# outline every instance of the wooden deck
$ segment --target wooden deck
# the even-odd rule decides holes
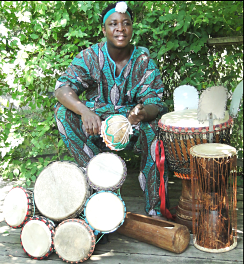
[[[182,263],[243,263],[243,188],[239,186],[237,195],[238,203],[238,243],[236,248],[230,251],[223,253],[206,253],[195,248],[192,241],[192,234],[190,243],[187,249],[182,254],[177,254],[136,240],[122,235],[116,232],[109,234],[109,242],[106,244],[100,244],[96,245],[95,251],[89,260],[84,262],[88,264],[132,264],[137,263],[141,264]],[[20,229],[12,229],[6,224],[3,218],[2,207],[5,196],[15,183],[7,181],[3,181],[0,177],[0,263],[8,264],[11,263],[42,263],[51,264],[65,263],[54,253],[47,260],[34,260],[28,257],[24,252],[20,243]],[[125,182],[121,190],[121,194],[124,201],[129,212],[144,214],[144,207],[143,194],[140,188],[137,178],[138,172],[129,171]],[[181,180],[172,176],[169,180],[169,193],[171,206],[176,206],[181,193]]]

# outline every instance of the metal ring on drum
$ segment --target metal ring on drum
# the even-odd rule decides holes
[[[53,222],[46,218],[41,216],[33,216],[35,217],[28,218],[28,219],[23,226],[20,235],[21,244],[23,249],[28,256],[34,259],[42,260],[48,257],[52,254],[54,248],[53,244],[54,228],[55,226]]]
[[[193,240],[194,246],[200,250],[207,252],[217,253],[229,251],[237,246],[237,213],[236,209],[237,205],[237,164],[236,149],[226,144],[211,143],[194,146],[190,149],[191,157],[191,171],[192,193],[194,193],[193,206],[193,223]]]
[[[85,202],[90,195],[90,188],[87,181],[84,171],[76,164],[72,162],[66,161],[56,161],[51,163],[45,168],[42,171],[37,178],[35,183],[34,190],[34,197],[35,203],[41,214],[50,219],[56,222],[60,222],[66,219],[73,218],[79,215],[83,211]]]
[[[110,233],[115,231],[123,224],[126,214],[126,207],[124,202],[120,196],[110,191],[99,191],[101,192],[94,193],[87,201],[84,208],[84,212],[85,220],[93,230],[95,235],[101,234],[105,234]]]
[[[55,230],[54,241],[54,248],[58,256],[64,261],[74,263],[82,262],[86,260],[91,257],[95,248],[95,236],[92,230],[89,226],[84,220],[78,219],[70,219],[63,221],[57,226]]]
[[[106,153],[101,153],[93,157],[89,162],[86,168],[86,174],[89,185],[95,190],[98,191],[104,190],[109,191],[114,191],[120,188],[124,182],[126,178],[127,174],[127,170],[125,162],[117,154],[112,153],[104,152]]]

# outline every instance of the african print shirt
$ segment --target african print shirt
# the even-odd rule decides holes
[[[68,86],[74,90],[79,97],[86,90],[86,97],[87,101],[83,102],[89,108],[94,111],[103,119],[113,114],[121,114],[127,117],[131,109],[142,100],[144,105],[153,104],[158,105],[161,111],[162,106],[163,84],[161,78],[160,72],[153,60],[139,47],[134,47],[131,57],[126,65],[121,71],[120,76],[115,76],[116,64],[110,57],[107,48],[107,43],[101,42],[90,47],[80,52],[74,59],[63,75],[59,78],[56,84],[55,90],[63,86]]]

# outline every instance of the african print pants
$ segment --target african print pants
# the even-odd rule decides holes
[[[157,140],[156,133],[157,135],[157,122],[156,120],[152,122],[141,122],[137,129],[133,126],[133,139],[137,139],[135,146],[135,150],[140,145],[141,153],[140,173],[138,178],[145,197],[145,210],[148,215],[161,215],[160,210],[159,185],[160,185],[160,175],[156,165],[155,149]],[[59,103],[57,104],[55,111],[55,119],[57,123],[58,129],[62,139],[67,147],[70,153],[75,159],[79,166],[86,167],[92,157],[102,152],[102,148],[106,146],[99,135],[92,136],[88,135],[84,127],[80,116],[69,110]],[[166,194],[166,207],[169,207],[168,193],[167,189],[168,183],[168,174],[167,165],[165,161],[164,179]]]

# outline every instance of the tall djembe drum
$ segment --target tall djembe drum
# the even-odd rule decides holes
[[[196,106],[194,103],[191,107],[179,108],[175,108],[179,111],[173,111],[162,116],[158,124],[160,131],[160,139],[162,139],[164,145],[165,155],[170,168],[178,178],[182,179],[182,191],[176,213],[176,222],[180,224],[185,225],[192,231],[192,203],[193,195],[191,189],[190,150],[191,146],[212,142],[229,144],[230,140],[230,132],[234,121],[227,111],[225,111],[227,96],[227,90],[221,86],[215,86],[205,90],[202,94],[198,103],[198,109],[191,109]],[[185,90],[187,87],[181,87]],[[219,104],[216,106],[216,101]]]
[[[192,192],[195,196],[193,200],[193,238],[194,246],[202,251],[219,253],[228,251],[236,247],[237,243],[237,217],[236,213],[237,197],[237,177],[236,168],[237,164],[236,149],[226,144],[210,143],[193,146],[190,150],[191,155],[190,160],[191,174]]]

